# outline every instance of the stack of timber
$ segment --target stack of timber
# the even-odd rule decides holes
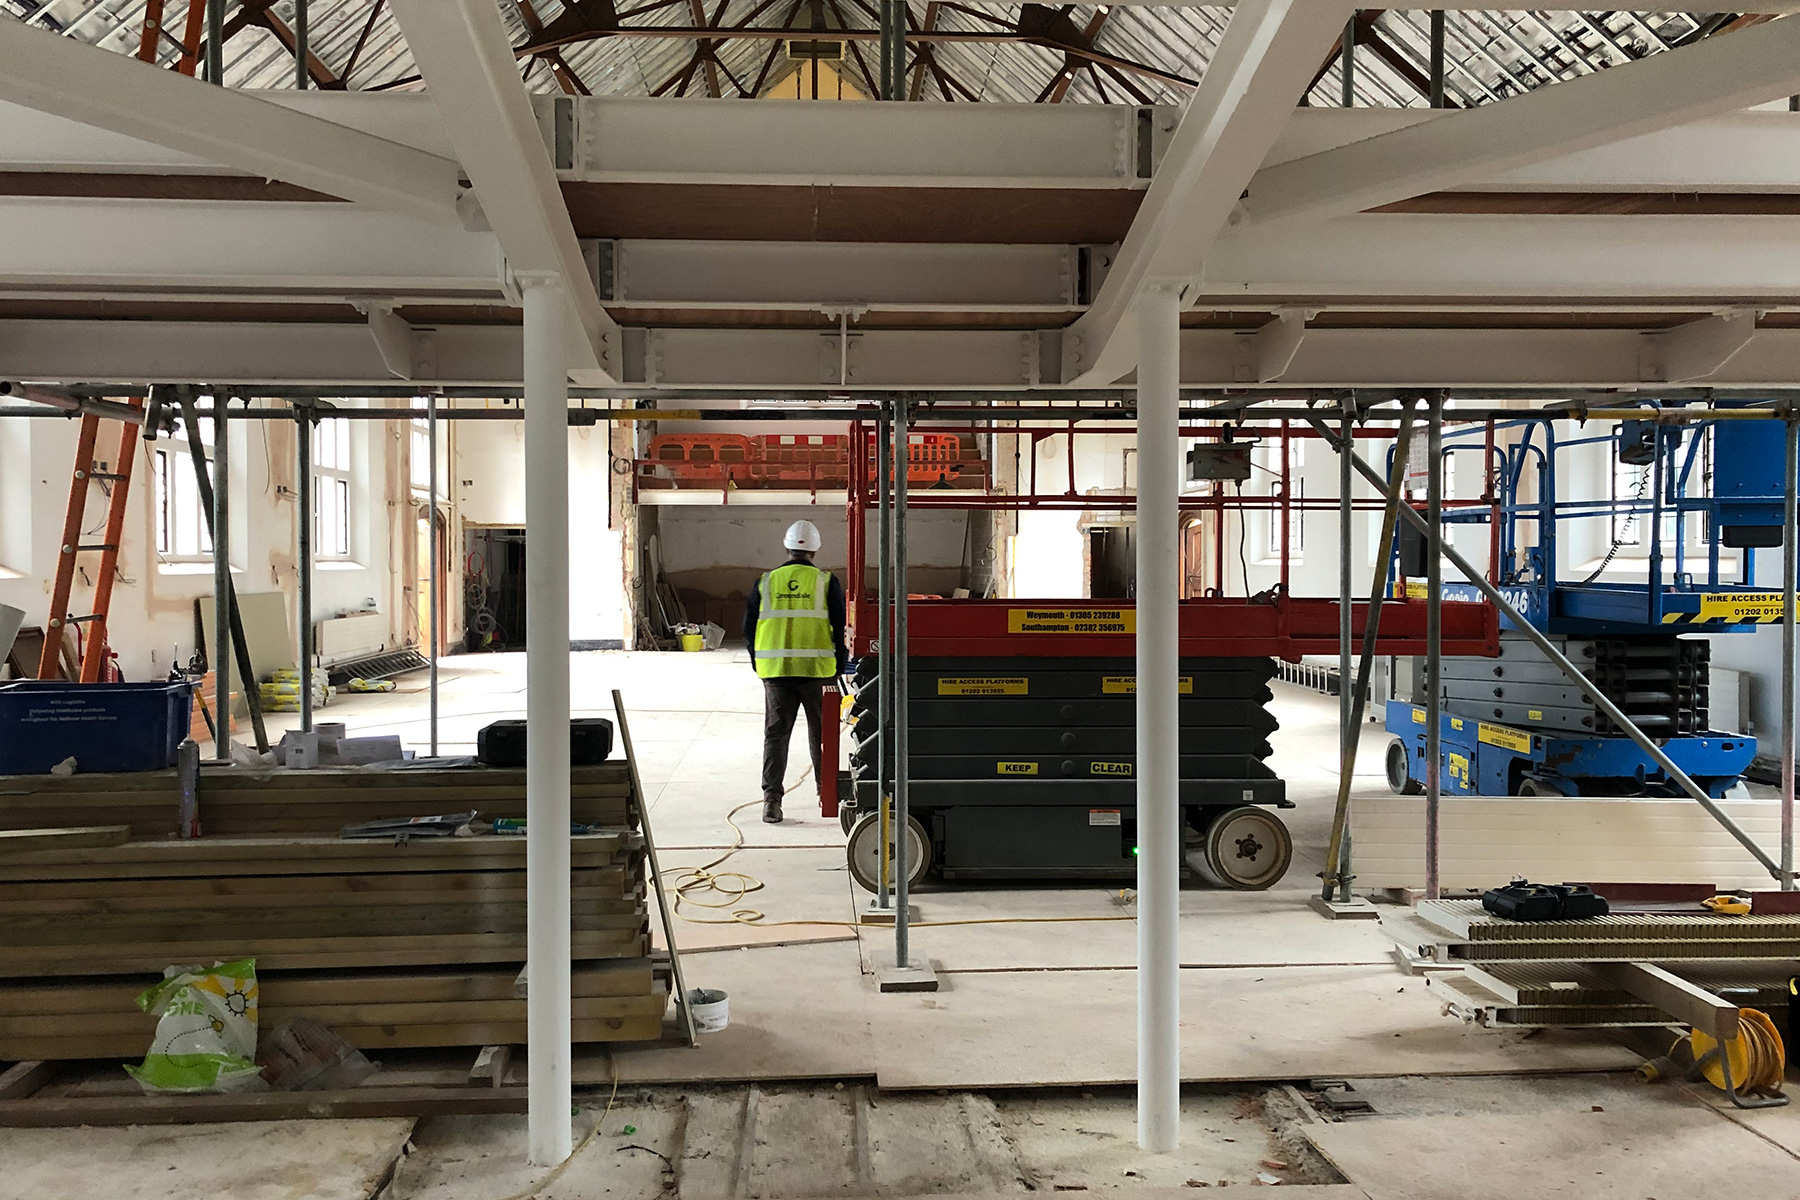
[[[1800,914],[1721,915],[1691,904],[1692,911],[1615,912],[1603,917],[1547,921],[1516,921],[1489,915],[1477,899],[1422,900],[1411,914],[1383,915],[1382,926],[1405,954],[1428,961],[1438,969],[1427,971],[1427,985],[1442,996],[1446,1012],[1473,1023],[1504,1028],[1663,1026],[1678,1016],[1657,1002],[1658,991],[1642,986],[1646,970],[1662,971],[1691,988],[1714,995],[1737,1006],[1764,1010],[1780,1023],[1789,1004],[1789,981],[1800,969]],[[1688,908],[1685,904],[1658,904],[1657,909]]]
[[[525,961],[526,847],[523,837],[487,835],[373,841],[340,839],[341,828],[370,820],[477,811],[482,819],[524,816],[524,773],[484,768],[379,770],[335,769],[265,775],[218,767],[201,772],[201,838],[175,840],[176,782],[172,773],[0,778],[0,830],[44,830],[79,825],[130,829],[124,844],[17,850],[0,855],[0,909],[8,918],[7,953],[0,957],[0,1059],[130,1057],[146,1051],[156,1020],[138,1010],[133,998],[171,966],[255,958],[261,987],[259,1025],[266,1033],[289,1017],[312,1016],[365,1050],[505,1044],[525,1041],[525,1002],[515,985]],[[626,764],[575,768],[572,779],[572,820],[601,828],[572,838],[574,1038],[581,1043],[659,1038],[668,989],[650,960],[644,850]]]

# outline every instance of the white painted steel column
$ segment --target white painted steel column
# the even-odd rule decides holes
[[[565,341],[570,322],[564,290],[554,279],[523,280],[527,563],[527,928],[529,1158],[537,1166],[553,1166],[572,1152],[570,805],[569,529],[567,427],[568,382]]]
[[[1139,469],[1136,548],[1136,710],[1138,885],[1138,1127],[1140,1147],[1153,1152],[1171,1152],[1179,1142],[1180,1085],[1178,931],[1180,854],[1178,662],[1179,536],[1179,292],[1173,284],[1149,285],[1139,294],[1137,321],[1139,339],[1137,452]]]

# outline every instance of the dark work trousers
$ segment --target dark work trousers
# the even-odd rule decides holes
[[[821,710],[824,679],[803,677],[777,677],[763,679],[765,691],[765,730],[763,754],[762,789],[765,802],[779,801],[783,795],[790,740],[798,711],[804,709],[808,731],[808,742],[814,779],[819,775],[822,749]]]

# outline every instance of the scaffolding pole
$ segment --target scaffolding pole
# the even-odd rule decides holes
[[[1440,684],[1442,641],[1442,579],[1443,393],[1438,391],[1429,400],[1427,472],[1427,612],[1425,682],[1427,688],[1426,719],[1425,822],[1425,859],[1426,893],[1429,899],[1440,899],[1440,821],[1442,770],[1441,725],[1443,696]]]
[[[311,404],[296,407],[297,507],[296,511],[298,564],[297,613],[299,654],[301,731],[308,732],[314,728],[312,689],[313,629],[312,617],[314,549],[313,539],[314,503],[312,444],[314,418]]]
[[[229,447],[228,404],[220,403],[213,419],[214,448],[213,457],[214,484],[211,505],[214,599],[214,652],[215,693],[220,711],[219,732],[215,737],[215,758],[222,763],[230,762],[230,701],[231,657],[233,650],[242,640],[234,624],[235,609],[229,559],[230,526],[229,513]],[[247,698],[255,683],[246,670],[242,684]],[[204,456],[195,458],[197,470]]]
[[[893,858],[890,826],[892,767],[893,654],[890,568],[892,563],[890,496],[890,481],[893,468],[891,421],[885,405],[877,418],[876,457],[878,526],[877,753],[877,777],[876,802],[881,860],[878,883],[877,907],[885,910],[890,907],[891,866]]]
[[[1390,480],[1368,472],[1385,497],[1383,525],[1378,544],[1348,730],[1341,761],[1338,794],[1326,856],[1321,899],[1330,902],[1339,888],[1347,889],[1351,876],[1347,834],[1349,801],[1365,704],[1368,694],[1385,590],[1388,560],[1392,551],[1398,510],[1412,511],[1400,501],[1412,431],[1412,403],[1408,403],[1403,411]],[[1308,421],[1342,453],[1353,453],[1349,445],[1339,445],[1316,415]]]
[[[908,398],[903,395],[896,398],[893,428],[894,473],[892,518],[894,682],[894,836],[895,966],[900,971],[910,970],[909,873],[911,869],[908,853],[910,761],[909,739],[908,578],[907,508],[909,474]]]
[[[429,563],[428,595],[429,679],[429,751],[432,758],[439,754],[439,688],[440,598],[441,586],[438,557],[438,440],[437,397],[435,393],[427,395],[427,433],[429,462],[428,485],[428,542],[427,551]]]
[[[1352,765],[1350,748],[1352,717],[1353,574],[1352,549],[1354,528],[1352,507],[1353,473],[1349,460],[1340,454],[1339,459],[1339,711],[1339,735],[1340,769],[1347,772]],[[1354,400],[1347,395],[1341,425],[1343,444],[1353,445]],[[1341,873],[1338,879],[1337,900],[1344,903],[1350,900],[1349,877]],[[1351,829],[1347,819],[1342,833],[1344,862],[1349,862]]]
[[[1800,475],[1800,425],[1791,415],[1785,423],[1785,454],[1783,534],[1782,707],[1781,753],[1782,769],[1780,828],[1780,881],[1782,890],[1794,890],[1794,824],[1796,784],[1796,577],[1800,564],[1797,560],[1797,479]]]
[[[1697,802],[1777,880],[1792,885],[1792,877],[1719,804],[1684,771],[1604,693],[1591,690],[1595,706],[1647,754],[1663,770],[1667,778]],[[1441,553],[1469,581],[1573,683],[1584,690],[1591,689],[1591,682],[1546,635],[1533,626],[1453,545],[1444,544]],[[1425,517],[1408,505],[1400,505],[1397,512],[1419,532],[1430,537]],[[1351,454],[1358,473],[1379,484],[1381,476],[1349,446],[1339,451]],[[1327,438],[1333,435],[1316,417],[1312,422]]]

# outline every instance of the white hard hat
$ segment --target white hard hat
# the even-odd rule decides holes
[[[783,544],[786,549],[813,552],[818,551],[821,545],[821,536],[817,527],[811,521],[801,520],[792,524],[785,533]]]

